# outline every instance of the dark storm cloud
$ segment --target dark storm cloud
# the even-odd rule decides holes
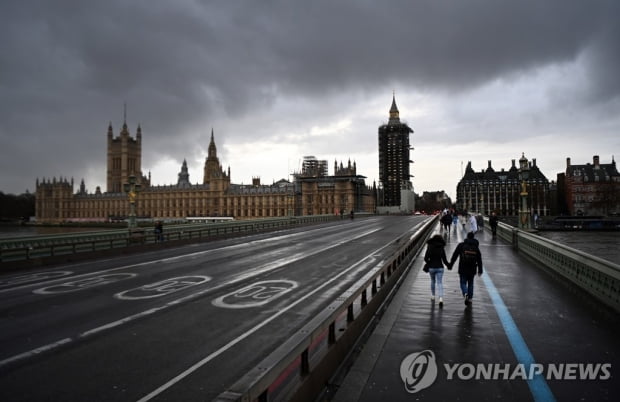
[[[589,101],[607,101],[619,95],[620,49],[618,45],[620,3],[613,1],[508,1],[486,0],[452,1],[202,1],[4,1],[0,7],[0,138],[3,142],[0,190],[14,192],[33,187],[36,176],[79,175],[79,170],[104,166],[105,131],[110,120],[117,134],[122,123],[123,103],[127,101],[130,130],[134,133],[138,122],[149,136],[150,154],[178,158],[188,155],[188,143],[207,140],[212,125],[268,110],[278,97],[305,97],[319,102],[327,96],[355,91],[375,96],[376,88],[387,85],[409,86],[426,91],[463,92],[510,74],[527,74],[530,70],[587,56],[588,93],[580,94]],[[238,140],[249,133],[241,131],[226,134]],[[194,153],[207,144],[194,145]]]

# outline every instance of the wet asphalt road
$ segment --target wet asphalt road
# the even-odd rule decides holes
[[[396,241],[427,218],[419,217],[374,217],[342,221],[271,233],[160,250],[143,254],[56,266],[22,273],[0,276],[0,401],[83,401],[210,400],[222,392],[356,280],[394,251]]]

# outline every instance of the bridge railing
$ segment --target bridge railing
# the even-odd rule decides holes
[[[428,219],[419,225],[414,233],[399,239],[397,248],[393,254],[380,262],[321,312],[227,390],[214,399],[220,402],[245,401],[314,401],[318,393],[323,390],[327,381],[333,376],[377,313],[393,295],[404,278],[413,260],[430,234],[437,221],[437,216]]]
[[[620,265],[611,262],[528,232],[499,222],[497,236],[512,244],[514,248],[529,258],[567,279],[616,311],[620,311]],[[490,228],[487,223],[484,228]]]
[[[4,239],[0,239],[0,264],[38,259],[121,248],[138,245],[153,244],[159,241],[158,237],[151,228],[140,227],[132,230],[125,229],[63,234],[32,236]],[[215,237],[271,230],[281,228],[336,220],[341,218],[333,215],[316,215],[312,216],[296,216],[276,218],[266,218],[251,220],[242,220],[219,223],[210,223],[171,225],[166,226],[163,235],[163,241],[169,241],[202,240]]]

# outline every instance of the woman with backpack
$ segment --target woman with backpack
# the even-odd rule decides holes
[[[450,269],[445,252],[445,248],[446,242],[440,234],[436,234],[427,241],[427,249],[424,257],[425,265],[425,272],[429,272],[431,279],[431,299],[434,303],[435,297],[435,290],[437,287],[437,295],[439,298],[439,307],[443,308],[443,285],[442,281],[444,269],[444,263]]]
[[[479,242],[474,237],[474,232],[469,232],[466,239],[456,247],[448,267],[450,270],[458,257],[459,263],[458,271],[460,279],[460,283],[465,305],[470,306],[472,302],[473,297],[474,279],[477,272],[479,276],[483,273],[482,257],[479,248]]]

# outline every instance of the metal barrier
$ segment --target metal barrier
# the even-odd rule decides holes
[[[135,245],[153,244],[159,241],[157,236],[151,229],[139,227],[130,231],[126,229],[66,234],[21,237],[0,240],[0,263],[38,259],[42,258],[129,247]],[[251,233],[301,225],[337,220],[341,218],[333,215],[306,216],[233,221],[220,223],[191,224],[171,225],[166,227],[163,234],[163,241],[202,240],[215,237],[247,233]]]
[[[611,262],[566,246],[500,222],[498,226],[497,235],[502,239],[512,244],[515,249],[537,263],[545,267],[567,279],[616,311],[620,312],[620,265]]]
[[[400,240],[401,244],[394,254],[372,269],[326,308],[280,346],[227,390],[214,399],[221,402],[242,401],[313,401],[353,348],[358,339],[389,295],[397,289],[397,285],[403,278],[413,260],[430,234],[438,218],[433,216],[420,224],[414,234]]]

